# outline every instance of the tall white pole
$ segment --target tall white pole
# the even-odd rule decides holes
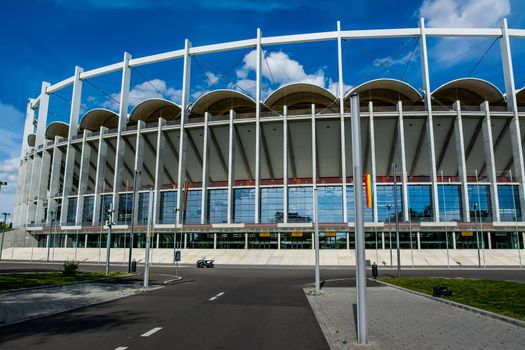
[[[315,231],[314,237],[315,253],[315,291],[318,292],[320,291],[320,269],[319,246],[319,227],[318,222],[319,218],[318,211],[318,190],[316,186],[314,188],[314,206],[313,204],[314,209]]]
[[[108,222],[107,220],[108,232],[106,246],[106,259],[105,270],[105,274],[108,275],[110,271],[110,258],[111,240],[113,221],[113,203],[111,203],[109,208],[108,211]]]
[[[366,289],[365,245],[364,228],[363,203],[362,191],[363,191],[361,147],[361,132],[359,104],[359,94],[351,94],[351,101],[352,137],[353,163],[354,195],[355,228],[356,242],[355,246],[356,252],[356,275],[357,297],[357,322],[358,344],[367,344],[367,337],[368,329],[367,324]]]
[[[441,184],[442,188],[443,204],[444,215],[445,227],[446,243],[447,263],[447,268],[450,268],[449,249],[448,235],[447,216],[445,189],[444,180],[443,170],[441,170]]]
[[[515,224],[515,231],[517,242],[517,247],[519,263],[519,267],[522,268],[522,262],[520,248],[520,242],[518,230],[518,220],[517,216],[516,203],[514,187],[513,182],[512,172],[513,171],[509,170],[509,175],[511,184],[511,188],[513,201],[513,205]]]
[[[153,192],[151,189],[149,192],[148,213],[147,231],[146,235],[145,256],[144,282],[143,284],[144,288],[149,288],[149,259],[150,247],[151,235],[151,231],[153,212]]]

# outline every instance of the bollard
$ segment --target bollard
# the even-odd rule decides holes
[[[137,269],[137,263],[135,259],[134,258],[131,264],[131,273],[136,273]]]
[[[378,275],[378,267],[376,263],[374,262],[372,266],[372,275],[374,279],[377,279]]]

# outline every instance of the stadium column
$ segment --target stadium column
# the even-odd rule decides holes
[[[234,203],[234,196],[233,189],[235,178],[235,151],[234,142],[236,137],[235,132],[235,127],[234,123],[235,113],[233,110],[230,110],[229,121],[229,126],[228,159],[228,191],[227,214],[227,223],[230,224],[234,221],[233,213]]]
[[[177,214],[176,221],[177,225],[181,225],[183,216],[182,210],[183,206],[183,196],[181,195],[185,187],[186,177],[186,139],[185,126],[188,116],[188,109],[190,89],[191,58],[190,53],[191,43],[187,38],[185,41],[185,47],[183,67],[183,75],[182,98],[181,110],[180,127],[179,152],[178,177],[177,190]]]
[[[430,178],[432,185],[432,203],[434,220],[438,222],[440,221],[437,181],[436,162],[432,111],[431,90],[429,76],[428,56],[426,41],[426,35],[424,18],[420,18],[419,26],[420,30],[420,49],[422,69],[422,74],[424,93],[424,100],[426,109],[428,116],[426,126],[426,131],[428,144],[429,160],[429,166]]]
[[[210,114],[205,111],[205,115],[203,131],[203,158],[202,175],[201,198],[201,215],[200,224],[206,224],[207,212],[208,212],[207,199],[208,195],[207,190],[209,182],[209,174],[210,152],[210,136],[208,122],[209,124]]]
[[[369,118],[370,152],[371,168],[372,186],[372,190],[374,198],[373,203],[373,221],[378,223],[378,214],[377,191],[377,185],[376,178],[377,174],[376,167],[375,137],[375,126],[373,108],[373,102],[369,101],[368,107],[369,113]]]
[[[403,219],[405,222],[409,221],[408,196],[408,187],[407,172],[406,161],[405,140],[404,125],[403,110],[402,101],[398,101],[397,107],[399,120],[398,121],[398,125],[399,145],[401,165],[400,170],[401,170],[402,200]]]
[[[81,152],[80,165],[80,169],[78,183],[78,192],[75,225],[80,226],[82,225],[83,217],[84,199],[84,195],[88,189],[89,177],[90,164],[91,156],[91,147],[87,140],[87,136],[91,133],[87,130],[83,130],[83,135]]]
[[[80,79],[80,75],[84,70],[76,65],[74,78],[70,113],[69,128],[67,142],[66,156],[63,179],[62,203],[60,221],[62,225],[67,224],[67,215],[69,203],[68,200],[68,196],[73,192],[73,183],[74,171],[76,164],[76,156],[77,152],[76,148],[72,143],[72,138],[77,135],[78,124],[80,111],[82,84],[82,80]],[[77,187],[80,185],[80,182]]]
[[[44,147],[42,151],[40,162],[41,162],[40,171],[38,178],[39,182],[37,188],[37,197],[38,197],[36,209],[35,222],[38,225],[42,224],[45,217],[44,206],[44,202],[47,201],[47,194],[49,178],[50,173],[51,153]]]
[[[140,120],[137,123],[136,141],[135,148],[134,171],[134,175],[136,178],[134,182],[135,189],[134,187],[134,192],[137,196],[137,198],[133,198],[133,224],[136,225],[138,216],[139,204],[140,204],[139,200],[140,196],[139,192],[142,187],[142,174],[144,158],[144,136],[141,132],[146,123]]]
[[[20,223],[21,225],[25,226],[28,224],[27,219],[28,205],[30,184],[30,180],[32,172],[32,153],[27,154],[24,167],[25,171],[23,173],[24,177],[22,181],[23,181],[21,196]]]
[[[60,191],[60,186],[61,170],[63,158],[63,152],[58,146],[60,138],[59,136],[55,136],[53,148],[53,154],[51,166],[50,182],[48,196],[48,208],[47,225],[51,225],[53,221],[52,220],[57,218],[57,212],[58,204],[56,198],[60,196],[59,189]]]
[[[160,191],[162,188],[163,183],[164,159],[165,135],[163,131],[163,127],[165,124],[165,120],[162,118],[158,118],[158,125],[157,138],[156,149],[155,174],[154,193],[153,216],[153,221],[152,219],[154,225],[159,223],[160,209]],[[179,197],[180,192],[178,192],[176,197]]]
[[[259,223],[260,203],[260,133],[260,125],[261,103],[261,94],[262,72],[262,44],[261,46],[262,34],[259,27],[257,30],[256,59],[256,89],[255,93],[256,97],[256,123],[255,125],[256,129],[255,152],[255,223]]]
[[[25,178],[25,174],[27,171],[27,159],[26,155],[29,149],[28,139],[29,135],[33,133],[34,129],[35,114],[33,107],[35,100],[29,99],[27,103],[25,124],[22,142],[22,149],[20,158],[19,173],[17,178],[16,195],[16,204],[15,209],[13,215],[13,222],[15,226],[21,225],[20,217],[21,215],[23,203],[22,201],[23,193],[23,189],[26,183]]]
[[[40,181],[40,172],[42,164],[42,157],[38,153],[39,150],[43,150],[45,146],[45,137],[47,122],[47,118],[49,103],[49,96],[47,90],[51,84],[44,82],[42,84],[40,97],[38,117],[37,133],[35,146],[32,163],[30,181],[29,193],[26,222],[29,224],[35,221],[36,211],[36,205],[38,197]]]
[[[283,222],[286,223],[288,222],[288,125],[287,114],[288,110],[286,104],[283,107]],[[280,250],[280,243],[279,248]]]
[[[338,50],[338,88],[339,92],[338,95],[339,101],[340,117],[341,157],[341,169],[342,189],[343,211],[343,222],[347,222],[348,214],[347,202],[346,181],[346,149],[345,130],[344,107],[344,87],[343,76],[342,49],[342,45],[341,28],[340,21],[337,21],[337,30],[338,36],[337,40]]]
[[[498,222],[500,221],[499,200],[497,189],[497,180],[495,164],[495,159],[493,145],[493,141],[491,119],[489,108],[489,103],[486,101],[481,104],[481,110],[484,111],[485,115],[482,126],[483,134],[483,146],[485,155],[486,167],[486,171],[490,184],[490,193],[492,209],[492,214],[493,220]]]
[[[462,212],[463,220],[466,222],[470,222],[470,207],[468,193],[468,187],[466,167],[465,151],[464,138],[462,118],[460,101],[459,100],[454,103],[453,107],[456,112],[456,118],[454,122],[454,128],[457,164],[458,168],[458,173],[460,178],[461,186]]]
[[[123,60],[121,84],[119,111],[119,117],[117,131],[117,135],[115,155],[114,175],[113,184],[113,193],[112,197],[113,213],[114,222],[118,221],[119,205],[119,192],[122,185],[125,151],[126,142],[123,139],[122,132],[126,126],[128,116],[129,94],[131,71],[129,64],[131,57],[129,53],[125,52]]]
[[[99,134],[98,145],[96,168],[95,182],[94,197],[93,220],[92,226],[96,226],[100,224],[101,194],[104,189],[107,165],[107,142],[104,138],[104,136],[107,131],[106,127],[101,126]]]
[[[516,97],[516,93],[513,68],[509,34],[508,31],[507,19],[505,18],[501,22],[502,35],[500,38],[500,45],[504,74],[507,103],[507,107],[509,111],[513,112],[513,115],[509,130],[511,135],[511,141],[513,157],[514,173],[519,185],[519,196],[521,208],[525,208],[525,168],[523,156],[522,142]]]

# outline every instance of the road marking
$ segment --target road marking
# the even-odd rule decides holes
[[[162,329],[162,327],[156,327],[147,332],[141,335],[141,337],[148,337]]]
[[[222,292],[209,299],[209,301],[213,301],[217,299],[219,297],[225,294],[223,293],[225,292]]]
[[[114,350],[125,350],[129,347],[118,347]]]

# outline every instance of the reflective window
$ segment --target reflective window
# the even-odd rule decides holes
[[[201,220],[201,210],[202,190],[189,190],[188,193],[186,208],[184,215],[184,223],[193,224],[200,224]]]
[[[85,196],[84,199],[83,209],[82,218],[82,224],[85,225],[90,225],[92,224],[94,209],[94,196]]]
[[[69,199],[68,197],[67,217],[66,217],[68,225],[69,224],[75,224],[76,218],[77,201],[77,197],[70,197]]]
[[[288,222],[292,223],[295,222],[313,222],[313,193],[312,187],[288,187]]]
[[[235,223],[254,223],[255,206],[255,189],[251,188],[242,188],[240,189],[234,189],[234,217],[233,219]]]
[[[411,221],[433,221],[433,211],[431,191],[431,185],[408,185],[408,192],[410,212],[410,217]]]
[[[177,192],[175,191],[165,191],[160,193],[160,204],[159,213],[160,211],[159,220],[159,224],[174,224],[175,222],[176,213],[175,208],[176,210]]]
[[[438,185],[438,193],[439,205],[440,219],[443,221],[463,221],[462,214],[461,191],[460,185]]]
[[[125,194],[120,194],[119,197],[119,204],[117,222],[119,224],[126,224],[131,223],[132,207],[132,197],[133,197],[132,193],[129,193]]]
[[[101,197],[100,216],[100,222],[101,224],[105,224],[108,219],[108,210],[110,209],[112,202],[112,195],[102,195]]]
[[[208,191],[208,214],[207,212],[208,223],[227,223],[227,215],[228,193],[228,189],[212,189]]]
[[[284,193],[283,188],[279,187],[274,187],[270,188],[260,188],[260,199],[260,223],[279,223],[283,222],[284,216],[284,208],[283,210],[284,202]]]
[[[149,200],[149,193],[139,193],[139,201],[138,206],[137,221],[138,225],[146,225],[147,223],[148,218]]]
[[[354,189],[353,185],[347,185],[347,212],[348,222],[354,222],[354,217],[355,219],[354,212]],[[363,200],[364,222],[373,222],[373,208],[366,208],[366,193],[363,185]]]
[[[514,185],[497,185],[499,202],[500,213],[500,217],[501,221],[521,221],[521,208],[519,198],[519,187]]]
[[[343,222],[342,193],[342,186],[318,186],[318,207],[319,223],[339,223]]]
[[[481,219],[483,221],[492,221],[492,213],[490,195],[490,190],[489,185],[484,185],[474,184],[472,185],[468,185],[468,190],[470,209],[470,213],[471,221],[476,221]]]
[[[376,188],[377,193],[376,198],[377,207],[378,215],[378,221],[386,222],[390,219],[391,222],[395,222],[395,212],[394,189],[394,185],[377,185]],[[398,185],[397,188],[397,193],[398,217],[401,222],[403,219],[402,190],[402,186]]]

